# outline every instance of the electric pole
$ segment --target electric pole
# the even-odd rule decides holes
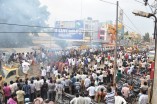
[[[150,102],[148,103],[153,104],[157,104],[157,19],[156,15],[157,11],[157,0],[154,0],[154,1],[151,6],[148,1],[149,0],[144,0],[144,3],[146,7],[148,5],[149,6],[152,13],[148,13],[141,11],[137,11],[132,13],[138,16],[147,17],[147,18],[154,17],[155,19],[154,35],[155,43],[155,68],[153,69],[150,70],[154,70],[154,78],[152,82],[151,91],[150,100],[149,98]]]
[[[116,6],[117,4],[116,9],[116,32],[115,36],[116,34],[115,44],[114,57],[114,81],[113,79],[114,83],[116,83],[116,79],[117,67],[117,46],[118,32],[118,11],[119,5],[119,1],[117,1],[117,2]]]

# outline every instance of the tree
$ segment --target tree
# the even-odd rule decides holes
[[[149,33],[145,33],[145,36],[143,36],[143,40],[146,42],[150,42],[150,38]]]
[[[129,35],[128,31],[127,31],[123,34],[127,36],[128,35]]]
[[[46,26],[46,23],[44,23],[48,20],[49,14],[49,13],[46,6],[41,6],[40,1],[38,0],[1,0],[0,3],[0,14],[1,12],[0,21],[0,47],[22,47],[27,46],[32,44],[32,40],[30,36],[28,35],[34,32],[38,32],[43,31],[45,30],[43,28],[35,27],[28,27],[31,26]],[[18,26],[20,25],[28,25],[30,26]],[[15,24],[15,25],[7,25],[9,24]],[[18,25],[17,26],[16,24],[20,24]]]

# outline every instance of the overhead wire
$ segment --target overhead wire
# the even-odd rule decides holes
[[[142,34],[142,33],[136,26],[130,18],[124,11],[123,9],[123,13],[125,16],[129,21],[132,25],[138,32],[138,33]],[[120,6],[118,7],[121,9],[122,9]]]
[[[127,25],[123,23],[123,25],[124,25],[126,29],[127,26],[130,30],[135,31],[134,29]],[[118,20],[119,22],[121,21],[119,20]]]
[[[22,27],[36,27],[36,28],[69,29],[70,30],[69,28],[55,28],[55,27],[37,26],[37,25],[35,25],[33,26],[33,25],[23,25],[23,24],[15,24],[15,23],[0,23],[0,24],[3,24],[3,25],[10,25],[10,26],[22,26]],[[2,32],[0,32],[0,33],[56,33],[56,32],[4,32],[2,31]],[[136,30],[140,31],[137,28],[134,24],[129,17],[129,18],[124,11],[123,11],[124,14],[132,24]],[[108,1],[105,1],[105,0],[98,0],[102,2],[104,2],[109,4],[111,4],[116,6],[116,4]],[[131,30],[135,30],[129,27],[131,27],[125,24],[126,27],[130,28]],[[67,33],[79,33],[79,32],[67,32]],[[66,33],[66,32],[59,32],[59,33]],[[81,33],[81,32],[80,32]]]
[[[138,32],[139,33],[141,34],[141,30],[140,32],[139,30],[132,21],[127,15],[124,11],[123,12],[126,17],[131,23],[133,26]],[[109,4],[115,5],[116,7],[116,4],[105,0],[98,0]],[[125,26],[129,27],[132,31],[133,30],[135,29],[130,28],[131,27],[125,24]],[[121,9],[120,5],[119,8]],[[135,0],[137,1],[139,0]],[[142,3],[141,1],[140,3]]]
[[[25,25],[21,24],[9,23],[3,23],[1,22],[0,24],[7,25],[19,26],[26,27],[31,27],[44,28],[55,28],[53,27],[49,27],[41,26],[37,26],[33,25],[35,26],[31,25]]]
[[[107,3],[113,5],[117,5],[115,3],[103,0],[99,0],[99,1]]]
[[[152,13],[154,13],[152,7],[152,5],[151,5],[148,3],[147,3]],[[144,5],[144,2],[139,1],[137,0],[133,0],[135,1]]]
[[[2,32],[4,31],[0,32],[0,34],[3,33],[9,33],[7,34],[12,33],[68,33],[66,34],[71,33],[76,33],[80,34],[85,32]],[[91,32],[93,33],[97,33],[99,31],[94,31],[96,32]],[[90,33],[90,32],[89,31],[89,33]]]

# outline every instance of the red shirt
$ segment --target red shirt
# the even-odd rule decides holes
[[[108,54],[108,60],[110,60],[110,56]]]
[[[154,74],[155,62],[153,62],[152,64],[151,62],[151,66],[150,75],[150,79],[154,79]]]
[[[128,55],[127,53],[125,56],[126,61],[127,60],[129,56]]]

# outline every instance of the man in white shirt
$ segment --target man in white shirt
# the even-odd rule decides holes
[[[73,57],[72,61],[72,65],[74,68],[75,64],[75,59]]]
[[[148,104],[148,94],[146,94],[146,90],[142,90],[142,95],[140,95],[139,99],[139,103],[137,104]]]
[[[120,66],[122,66],[122,60],[119,58],[117,61],[118,68]]]
[[[46,75],[46,69],[42,67],[41,68],[41,76],[45,77]]]
[[[106,67],[109,63],[106,59],[104,63],[106,65]]]
[[[103,76],[102,71],[98,77],[101,83],[102,81],[103,83]]]
[[[115,100],[115,104],[127,104],[124,98],[122,97],[121,96],[121,92],[119,91],[117,92],[116,93]]]
[[[121,71],[122,74],[124,72],[124,68],[121,66],[120,65],[118,69]]]
[[[96,72],[94,71],[92,74],[93,79],[96,80],[97,76]]]
[[[89,98],[87,93],[85,93],[85,95],[84,99],[85,103],[83,104],[91,104],[91,101],[92,103],[90,96]]]
[[[41,88],[42,85],[40,80],[39,79],[38,77],[36,82],[34,82],[36,93],[36,95],[40,94]]]
[[[54,70],[53,74],[54,74],[56,78],[59,74],[57,69],[55,70]]]
[[[26,60],[23,60],[22,65],[23,73],[25,74],[25,78],[26,80],[27,76],[30,64],[27,62],[24,61]]]
[[[100,59],[101,58],[97,57],[97,62],[100,66]]]
[[[82,93],[81,95],[80,93],[80,95],[77,100],[77,104],[85,104],[85,100]]]
[[[18,84],[19,83],[17,79],[16,82],[15,81],[12,85],[13,88],[14,86],[14,91],[17,91],[18,89],[17,83]]]
[[[46,69],[46,73],[48,78],[50,77],[50,69],[51,69],[50,65],[47,65]]]
[[[85,88],[89,87],[91,83],[90,78],[89,80],[88,75],[84,81],[84,84]]]
[[[81,76],[81,79],[84,80],[86,79],[87,75],[83,73]]]
[[[91,61],[91,60],[88,56],[88,63],[92,62]]]
[[[72,63],[72,59],[70,57],[68,60],[69,65],[70,67]]]
[[[77,99],[78,101],[79,94],[77,92],[76,97],[73,98],[70,102],[70,104],[77,104]]]
[[[95,92],[100,92],[101,90],[102,88],[103,90],[104,91],[106,92],[106,88],[104,87],[103,82],[100,82],[98,86],[95,88]]]
[[[93,65],[94,70],[97,70],[97,64],[95,63],[94,67]]]
[[[10,85],[9,86],[11,90],[12,95],[15,91],[14,84],[13,86],[13,81],[10,81]]]
[[[131,66],[127,73],[130,74],[132,73],[134,69],[134,65],[131,65]]]
[[[41,55],[42,57],[42,62],[44,62],[46,58],[46,55],[43,51]]]
[[[87,88],[88,93],[89,91],[89,95],[93,100],[95,96],[95,88],[93,83],[91,83],[91,86]]]

